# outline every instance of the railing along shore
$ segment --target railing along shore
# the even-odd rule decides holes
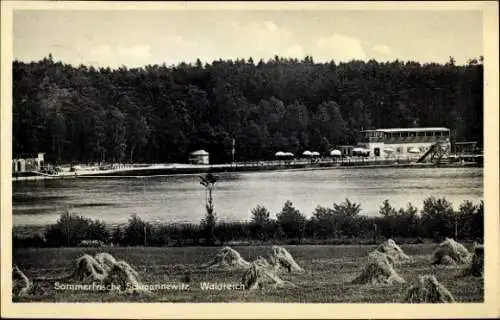
[[[255,171],[284,170],[307,170],[322,169],[345,168],[360,168],[383,167],[399,168],[408,167],[432,167],[436,165],[432,163],[415,163],[417,157],[388,157],[383,159],[372,157],[340,157],[338,158],[311,158],[281,159],[261,161],[242,161],[224,164],[184,164],[180,163],[170,164],[110,164],[98,166],[78,166],[78,169],[73,171],[66,170],[54,175],[33,172],[31,176],[13,176],[12,180],[33,180],[63,178],[88,177],[111,177],[169,175],[178,174],[193,174],[207,172]],[[483,165],[478,159],[482,159],[482,155],[469,155],[465,156],[455,155],[448,158],[457,160],[444,165],[453,166],[466,166]],[[461,162],[456,159],[464,160]]]

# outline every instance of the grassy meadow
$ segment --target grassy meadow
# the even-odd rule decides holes
[[[429,262],[434,244],[401,245],[404,251],[413,258],[412,262],[395,267],[396,271],[408,282],[402,285],[377,286],[373,285],[353,285],[349,282],[359,274],[364,265],[368,254],[376,246],[362,245],[347,245],[343,246],[321,245],[284,246],[305,270],[302,274],[281,273],[280,277],[295,284],[296,288],[267,289],[251,291],[235,290],[203,290],[199,284],[203,282],[232,284],[241,282],[243,271],[206,271],[198,267],[209,261],[220,248],[213,247],[118,247],[101,249],[97,248],[33,248],[13,249],[13,262],[31,279],[35,277],[59,277],[72,271],[72,261],[85,253],[93,255],[98,252],[109,252],[118,259],[125,260],[139,272],[142,283],[146,284],[187,283],[190,288],[185,290],[156,290],[151,293],[136,293],[130,294],[115,292],[78,291],[56,290],[53,280],[40,280],[35,282],[35,286],[43,289],[44,293],[37,293],[15,300],[22,302],[124,302],[128,301],[141,302],[281,302],[316,303],[401,303],[408,287],[417,281],[420,275],[433,274],[453,295],[458,302],[482,302],[484,295],[483,278],[455,278],[459,268],[431,266]],[[270,246],[232,246],[249,262],[260,256],[266,257]]]

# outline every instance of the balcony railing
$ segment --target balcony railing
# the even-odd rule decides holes
[[[415,136],[413,137],[392,137],[386,138],[381,141],[387,144],[394,144],[399,143],[403,144],[408,143],[433,143],[447,139],[449,140],[449,138],[448,137],[436,136]]]

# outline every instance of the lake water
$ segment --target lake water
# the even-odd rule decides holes
[[[250,219],[252,209],[260,204],[269,209],[273,215],[281,209],[286,200],[291,200],[298,209],[310,217],[316,206],[329,206],[347,199],[360,203],[363,215],[376,215],[382,202],[387,198],[396,208],[405,207],[409,201],[420,209],[428,196],[445,197],[456,209],[463,200],[477,201],[483,198],[483,168],[403,168],[399,169],[377,168],[319,170],[255,172],[249,173],[222,173],[214,191],[214,202],[216,213],[221,220],[232,221]],[[112,224],[123,223],[133,214],[138,214],[142,219],[153,222],[197,222],[204,216],[205,190],[199,183],[199,175],[183,175],[128,178],[85,178],[13,182],[13,222],[15,226],[54,223],[62,211],[67,210],[94,219],[100,219]]]

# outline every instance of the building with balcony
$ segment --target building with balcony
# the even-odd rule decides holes
[[[442,127],[427,127],[423,128],[395,128],[368,130],[361,131],[362,137],[357,146],[369,150],[371,156],[378,157],[407,157],[416,158],[428,151],[430,147],[438,142],[440,142],[442,148],[450,150],[450,129]]]

